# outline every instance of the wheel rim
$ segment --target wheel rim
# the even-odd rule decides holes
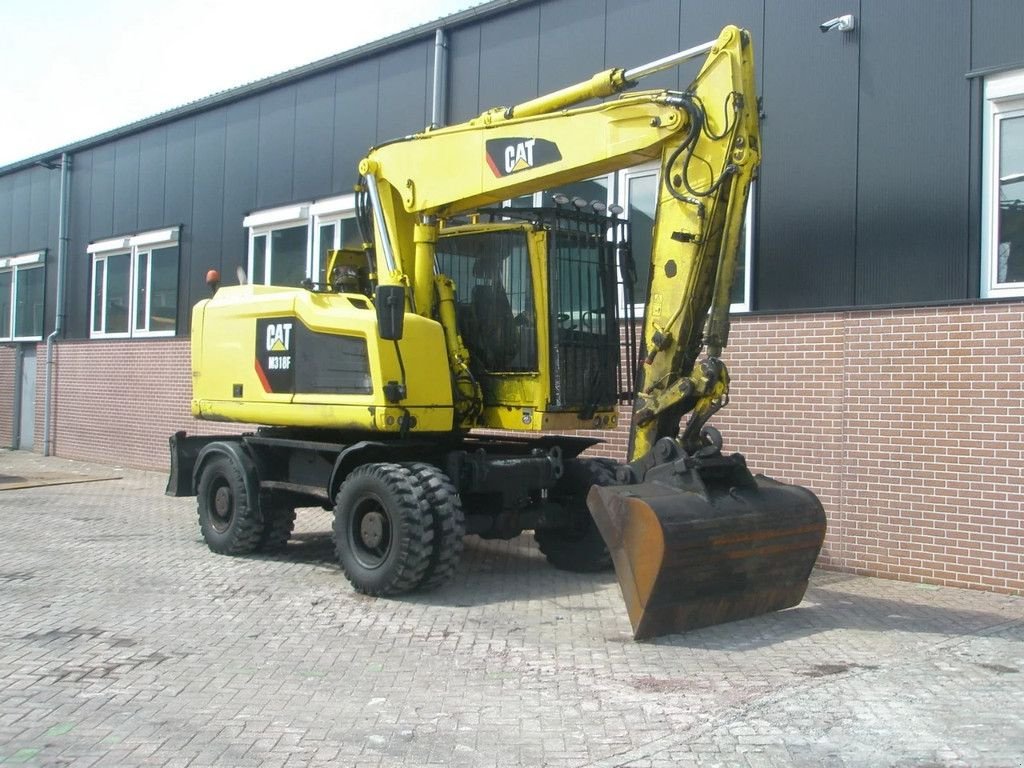
[[[229,528],[234,512],[234,498],[229,483],[223,478],[218,478],[209,491],[209,506],[211,523],[215,530],[222,534]]]
[[[392,530],[391,521],[383,502],[377,496],[369,496],[357,502],[354,506],[349,527],[349,537],[350,549],[361,566],[368,569],[378,568],[386,561],[391,551],[392,539]]]

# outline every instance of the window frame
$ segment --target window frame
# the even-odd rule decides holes
[[[0,336],[0,342],[24,342],[41,341],[45,330],[45,300],[46,296],[45,281],[45,250],[40,250],[20,254],[0,259],[0,273],[11,273],[9,326],[11,335]],[[38,336],[34,335],[16,335],[18,279],[19,273],[35,269],[43,270],[43,328]]]
[[[1018,297],[1024,296],[1024,281],[1009,283],[998,283],[999,184],[1000,124],[1004,119],[1024,117],[1024,68],[986,77],[984,87],[984,114],[982,134],[982,184],[981,269],[980,292],[981,298],[991,299]]]
[[[316,281],[326,265],[321,263],[321,227],[334,226],[333,241],[329,250],[341,249],[341,222],[345,220],[356,220],[356,205],[355,194],[351,193],[318,201],[309,207],[310,229],[311,235],[310,240],[308,278]]]
[[[743,301],[730,303],[730,313],[747,313],[752,311],[752,287],[754,252],[754,214],[757,182],[752,180],[746,204],[744,216],[744,236],[741,245],[745,250],[742,275],[744,281]],[[622,217],[629,222],[629,181],[633,178],[655,175],[657,179],[656,190],[660,184],[660,174],[661,168],[659,160],[617,171],[615,185],[616,189],[615,200],[623,209]],[[639,319],[643,317],[644,303],[636,303],[633,308],[635,316]],[[624,305],[624,297],[620,288],[619,306]]]
[[[314,229],[310,214],[311,202],[295,204],[252,212],[243,219],[243,227],[248,230],[248,248],[246,271],[250,284],[271,285],[272,265],[273,260],[272,235],[273,231],[295,228],[301,225],[306,227],[305,268],[306,279],[312,274],[312,262],[316,257],[313,250],[313,235]],[[254,274],[255,245],[257,237],[266,237],[266,246],[264,257],[263,274],[258,277]]]
[[[156,251],[173,247],[177,255],[177,264],[180,269],[180,227],[171,227],[91,243],[86,249],[91,258],[90,280],[89,338],[96,339],[153,338],[172,337],[177,333],[178,294],[180,287],[180,278],[176,276],[175,285],[175,325],[171,330],[149,330],[149,314],[152,296],[152,254]],[[107,264],[110,258],[127,254],[129,260],[128,291],[128,323],[127,331],[108,332],[106,319],[109,270]],[[142,254],[150,255],[146,273],[146,326],[143,330],[136,327],[138,317],[139,261]],[[97,331],[97,273],[99,263],[103,264],[103,290],[99,316],[101,329]]]

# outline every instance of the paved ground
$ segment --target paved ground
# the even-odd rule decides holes
[[[391,601],[363,598],[351,590],[332,561],[327,514],[310,512],[283,557],[216,557],[200,542],[192,499],[165,498],[162,475],[124,471],[122,480],[0,491],[0,764],[60,766],[578,766],[1023,766],[1024,756],[1024,599],[817,572],[804,605],[791,611],[641,644],[633,642],[613,577],[568,575],[549,569],[527,536],[510,544],[471,541],[457,581],[439,593]],[[0,451],[0,474],[25,475],[40,471],[109,473],[111,469]]]

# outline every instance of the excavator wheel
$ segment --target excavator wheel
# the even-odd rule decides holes
[[[571,516],[571,527],[536,530],[534,536],[541,551],[552,566],[558,569],[576,572],[599,572],[612,568],[612,557],[586,505],[587,494],[592,486],[607,486],[615,483],[615,462],[608,459],[593,458],[588,459],[573,459],[566,461],[564,475],[552,491],[552,496],[567,507]]]
[[[271,553],[284,550],[291,536],[296,518],[296,513],[294,507],[280,504],[268,499],[260,501],[264,525],[257,551]]]
[[[348,475],[337,494],[333,529],[336,554],[345,575],[355,589],[364,594],[376,596],[394,595],[409,591],[421,583],[430,563],[434,533],[431,513],[425,496],[419,488],[413,471],[405,466],[389,462],[362,465]]]
[[[434,589],[446,583],[454,576],[462,554],[466,530],[465,517],[458,493],[448,476],[439,469],[429,464],[417,462],[402,465],[412,473],[419,490],[423,493],[427,507],[432,514],[433,544],[428,565],[418,589],[425,591]]]
[[[237,555],[251,553],[259,547],[263,530],[262,519],[257,505],[259,500],[249,498],[242,468],[226,454],[210,458],[202,468],[197,487],[197,503],[201,534],[210,549],[219,554]]]

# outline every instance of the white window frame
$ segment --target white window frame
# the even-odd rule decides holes
[[[90,338],[104,339],[172,337],[177,333],[176,324],[174,329],[153,331],[148,328],[149,311],[151,303],[152,251],[173,247],[179,247],[180,231],[178,227],[143,232],[133,235],[94,242],[87,247],[87,252],[92,258],[90,268],[91,280],[89,322]],[[97,264],[104,263],[103,278],[104,296],[100,306],[100,327],[106,329],[106,289],[109,272],[106,264],[109,258],[125,254],[129,255],[128,306],[128,330],[115,332],[96,330],[96,319]],[[141,255],[148,255],[150,260],[147,267],[145,292],[146,300],[145,314],[147,327],[142,329],[135,328],[139,310],[137,304],[139,272],[138,266]]]
[[[998,283],[998,240],[1000,187],[999,170],[1000,140],[1000,124],[1003,119],[1024,116],[1024,70],[1017,70],[991,76],[985,79],[984,120],[982,135],[982,164],[983,168],[982,195],[981,298],[999,298],[1024,296],[1024,282]]]
[[[312,261],[316,258],[313,246],[313,232],[316,228],[311,225],[310,202],[257,211],[249,214],[243,220],[243,227],[248,228],[248,247],[247,272],[250,282],[256,284],[269,285],[272,272],[272,233],[276,230],[293,228],[302,225],[307,228],[305,274],[308,279],[312,273]],[[255,240],[261,236],[266,236],[266,248],[263,275],[254,275]]]
[[[756,191],[756,182],[752,182],[744,216],[744,241],[741,246],[745,249],[745,255],[743,271],[744,287],[743,301],[730,304],[730,312],[742,313],[751,311],[752,282],[752,270],[754,243],[754,202]],[[623,209],[622,217],[628,221],[629,212],[628,183],[632,178],[647,176],[656,176],[660,185],[660,162],[654,161],[618,171],[616,182],[616,200]],[[643,317],[644,304],[634,304],[634,314],[638,319]],[[620,295],[620,307],[624,302],[624,297]]]
[[[314,280],[319,276],[324,265],[320,264],[321,244],[321,227],[330,225],[334,226],[333,241],[328,250],[341,249],[341,221],[346,220],[353,220],[356,216],[355,194],[347,194],[318,201],[309,208],[311,236],[310,267],[306,276]]]
[[[0,336],[0,341],[7,342],[30,341],[38,341],[42,339],[42,334],[35,336],[14,336],[17,305],[18,273],[33,269],[45,270],[45,251],[35,251],[0,259],[0,273],[10,273],[11,277],[9,326],[11,335],[5,336]],[[44,276],[44,303],[45,301],[45,274]]]

